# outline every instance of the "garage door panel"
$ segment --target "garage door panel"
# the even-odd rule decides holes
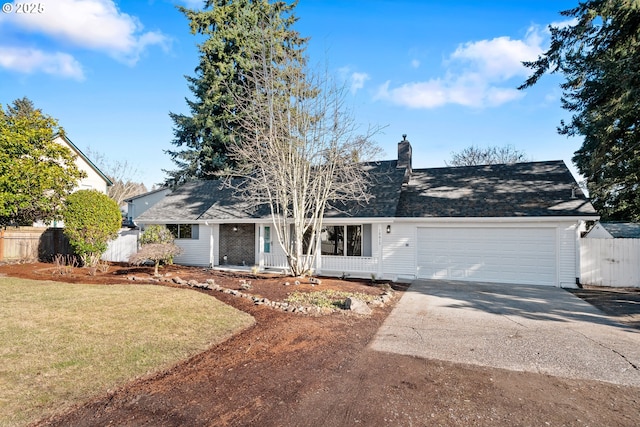
[[[557,280],[556,245],[556,234],[553,228],[524,229],[512,228],[425,228],[418,228],[418,277],[423,278],[488,281],[493,282],[555,285]]]

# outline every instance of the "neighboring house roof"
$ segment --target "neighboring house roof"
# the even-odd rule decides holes
[[[563,216],[598,216],[592,205],[579,188],[570,172],[563,161],[546,161],[509,164],[423,169],[414,169],[410,181],[401,194],[396,217],[422,218],[427,217],[528,217]]]
[[[125,202],[129,203],[134,201],[135,200],[160,192],[169,190],[169,188],[165,187],[160,187],[160,188],[136,195],[129,198],[122,200]]]
[[[55,139],[59,137],[64,140],[75,153],[77,155],[85,161],[89,167],[93,169],[101,178],[105,180],[107,186],[112,186],[113,182],[88,158],[75,144],[73,144],[71,140],[64,134],[56,133],[53,138]]]
[[[324,216],[328,218],[392,218],[474,217],[540,217],[563,216],[598,217],[597,213],[577,185],[573,177],[563,161],[534,162],[499,165],[414,169],[408,184],[402,184],[406,168],[398,168],[396,160],[364,163],[373,183],[370,188],[371,198],[368,203],[331,203]],[[270,213],[267,206],[256,207],[236,196],[236,191],[220,180],[190,182],[178,188],[139,217],[138,222],[184,222],[214,220],[218,221],[267,218]],[[242,181],[236,180],[231,184],[236,185]]]
[[[629,238],[640,239],[640,223],[624,222],[600,222],[600,225],[604,227],[614,238]]]

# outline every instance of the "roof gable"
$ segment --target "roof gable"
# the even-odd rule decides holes
[[[112,186],[113,182],[87,157],[65,134],[57,133],[59,134],[55,134],[53,138],[54,140],[58,138],[68,145],[72,152],[78,156],[93,170],[103,179],[108,186]]]

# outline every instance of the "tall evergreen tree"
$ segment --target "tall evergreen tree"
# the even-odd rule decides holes
[[[561,12],[564,16],[575,19],[575,23],[564,27],[551,27],[551,44],[549,49],[534,62],[524,64],[535,71],[520,88],[533,86],[545,73],[562,72],[566,80],[560,85],[563,91],[562,106],[574,115],[569,123],[561,122],[558,132],[568,136],[579,135],[585,137],[582,146],[575,154],[573,160],[581,173],[586,176],[588,189],[594,205],[604,220],[640,220],[640,12],[640,0],[589,0],[580,3],[576,8]]]
[[[265,45],[258,38],[264,33],[254,29],[268,27],[273,38],[270,45],[277,48],[270,51],[269,66],[277,69],[285,60],[289,67],[293,62],[302,67],[305,62],[304,52],[307,42],[292,28],[297,19],[293,14],[296,3],[288,4],[283,1],[270,2],[266,0],[206,0],[204,10],[195,10],[179,7],[180,11],[188,18],[192,34],[207,37],[199,46],[200,58],[194,77],[187,76],[188,85],[194,96],[194,100],[186,99],[191,115],[170,113],[174,126],[174,139],[172,143],[178,148],[167,151],[178,168],[168,172],[167,184],[176,185],[192,179],[213,179],[218,173],[237,166],[229,154],[229,147],[246,133],[240,124],[239,111],[249,111],[237,104],[249,98],[245,95],[251,92],[251,82],[243,77],[249,70],[265,64],[256,64],[256,51]]]

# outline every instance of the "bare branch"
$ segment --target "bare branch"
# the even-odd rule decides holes
[[[255,55],[259,67],[245,71],[243,77],[253,89],[239,96],[234,104],[241,106],[236,112],[245,140],[237,140],[230,150],[233,157],[244,168],[233,171],[234,176],[243,178],[241,186],[235,186],[238,196],[257,205],[269,205],[278,241],[287,255],[292,274],[301,275],[313,270],[317,232],[321,229],[325,211],[331,202],[367,202],[371,196],[368,191],[369,179],[361,161],[372,160],[379,154],[379,148],[370,140],[378,129],[370,129],[363,135],[359,135],[351,114],[345,106],[346,88],[339,86],[325,74],[312,74],[294,59],[278,56],[277,47],[269,44],[270,37],[266,33],[261,39],[264,43]]]
[[[119,206],[123,204],[125,199],[147,192],[146,186],[141,182],[136,182],[135,179],[139,179],[141,173],[131,164],[126,160],[116,160],[108,159],[103,153],[87,148],[85,153],[90,160],[114,183],[108,188],[107,194],[118,203]]]

